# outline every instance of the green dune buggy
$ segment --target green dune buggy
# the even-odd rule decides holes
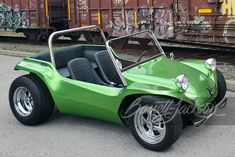
[[[11,109],[15,117],[22,123],[26,125],[36,125],[46,121],[52,113],[55,107],[62,113],[90,117],[113,122],[119,124],[128,126],[132,132],[136,140],[144,147],[152,150],[159,151],[169,148],[179,137],[182,131],[183,126],[187,124],[191,124],[195,126],[200,126],[210,117],[214,114],[217,109],[225,106],[225,100],[226,85],[224,77],[216,68],[216,63],[215,59],[201,60],[192,59],[180,60],[173,59],[166,56],[157,39],[151,31],[144,31],[137,33],[112,39],[107,41],[103,32],[98,26],[87,26],[84,27],[55,32],[49,37],[49,52],[30,57],[26,57],[15,66],[15,70],[21,70],[29,73],[14,80],[10,88],[9,95],[9,100]],[[59,49],[53,50],[52,43],[56,37],[69,33],[75,33],[78,31],[86,31],[90,29],[96,29],[104,41],[105,45],[98,45],[76,44]]]

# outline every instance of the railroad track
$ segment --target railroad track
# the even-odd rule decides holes
[[[159,39],[159,41],[162,45],[164,47],[169,49],[173,48],[182,49],[190,49],[203,50],[216,51],[231,52],[231,51],[235,53],[235,45],[232,46],[228,44],[213,44],[203,43],[199,43],[193,42],[195,43],[184,41],[175,41],[171,40]],[[0,41],[12,42],[16,42],[23,41],[29,43],[31,42],[27,40],[26,37],[4,36],[0,36]],[[71,43],[73,42],[69,39],[61,39],[57,40],[57,43]],[[46,41],[43,41],[39,43],[46,43]]]
[[[194,42],[194,43],[186,41],[180,41],[166,40],[160,39],[159,41],[166,47],[180,48],[183,49],[192,49],[205,50],[216,51],[231,52],[231,51],[235,53],[235,45],[232,45],[232,46],[228,44],[216,44],[200,43]]]
[[[220,62],[224,62],[229,63],[235,65],[235,45],[234,47],[230,47],[227,45],[212,45],[201,43],[196,43],[184,42],[186,41],[179,42],[168,40],[159,40],[163,48],[168,55],[173,52],[176,58],[199,58],[203,59],[210,58],[212,57],[217,59]],[[15,43],[24,43],[36,45],[33,43],[29,41],[24,37],[10,37],[0,36],[0,42],[10,43],[14,44]],[[56,41],[56,45],[62,45],[71,44],[75,43],[66,38],[62,38],[64,39],[59,39]],[[46,40],[35,44],[41,45],[47,45],[47,44]],[[79,43],[84,43],[82,44],[88,43],[88,42],[84,41],[79,41]]]

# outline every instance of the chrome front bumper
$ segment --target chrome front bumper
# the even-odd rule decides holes
[[[192,119],[193,125],[193,126],[198,127],[200,127],[202,125],[216,113],[218,109],[221,109],[225,107],[227,102],[227,98],[223,98],[218,104],[214,105],[213,112],[207,115],[204,115],[203,118],[199,118],[198,120],[194,121]]]

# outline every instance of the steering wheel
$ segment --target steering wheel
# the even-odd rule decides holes
[[[143,51],[140,55],[139,59],[137,61],[138,63],[149,50],[144,50],[146,51]]]

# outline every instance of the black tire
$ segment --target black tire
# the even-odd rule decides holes
[[[144,39],[140,38],[142,39],[137,39],[138,43],[142,46],[147,46],[150,42],[151,44],[151,39]]]
[[[96,32],[87,32],[83,34],[85,35],[84,36],[87,42],[89,43],[98,44],[99,45],[104,43],[102,36],[98,33]]]
[[[79,40],[81,36],[82,35],[78,34],[74,36],[70,36],[71,40],[73,41],[71,42],[78,42],[78,38]]]
[[[170,106],[168,111],[166,112],[172,114],[169,118],[169,114],[163,115],[163,111],[158,110],[161,115],[162,113],[162,117],[166,123],[165,122],[165,127],[166,131],[164,136],[162,140],[157,143],[152,144],[141,138],[137,131],[134,123],[134,119],[137,113],[137,108],[136,108],[132,110],[127,109],[128,111],[124,114],[128,117],[129,113],[134,115],[132,116],[127,119],[127,123],[129,126],[131,130],[133,135],[139,144],[148,149],[155,151],[162,151],[168,149],[171,145],[175,143],[175,142],[180,136],[183,128],[183,124],[181,115],[177,112],[178,105],[173,101],[172,104],[169,104]],[[155,103],[160,101],[161,103],[166,102],[171,102],[171,99],[166,97],[154,96],[142,96],[139,103],[141,107],[144,106],[152,106],[156,107],[157,110],[160,104],[159,103]]]
[[[43,81],[35,75],[31,74],[30,75],[26,75],[16,78],[11,85],[9,92],[9,100],[11,109],[13,113],[17,120],[26,125],[37,125],[42,123],[49,119],[54,109],[54,102],[48,90]],[[28,90],[31,94],[33,102],[33,108],[30,114],[26,116],[22,116],[17,110],[14,103],[14,94],[17,89],[19,89],[19,87],[22,87]]]
[[[215,99],[215,102],[218,103],[224,98],[226,93],[227,87],[225,79],[222,73],[218,70],[217,71],[217,81],[218,89],[218,93]]]

